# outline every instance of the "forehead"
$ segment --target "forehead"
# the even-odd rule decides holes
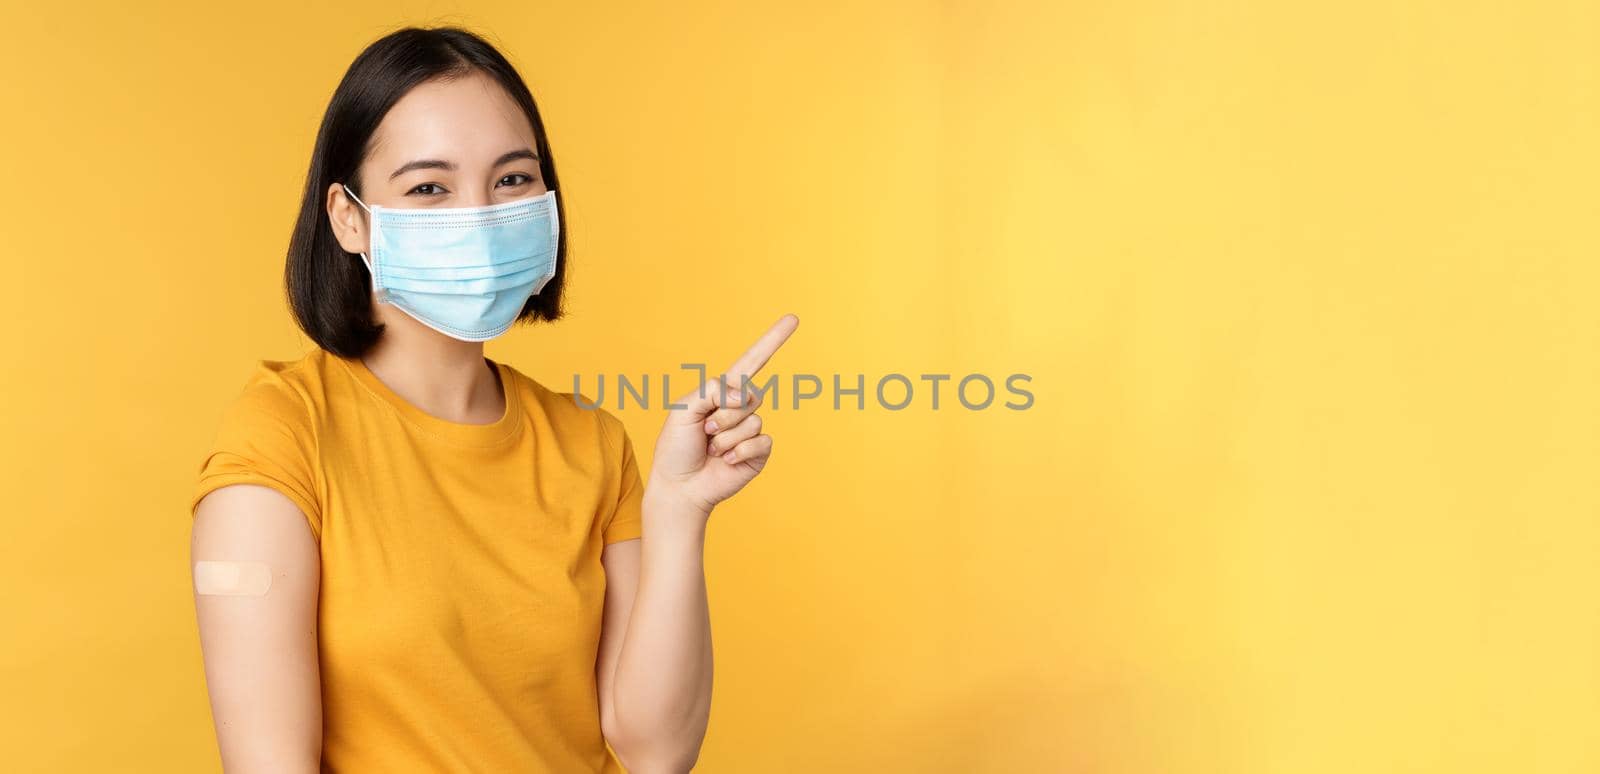
[[[366,165],[392,168],[416,158],[435,158],[455,161],[466,166],[487,165],[509,149],[536,146],[530,121],[517,104],[496,81],[483,73],[475,71],[468,75],[451,79],[434,79],[416,86],[396,103],[382,120],[372,137]]]

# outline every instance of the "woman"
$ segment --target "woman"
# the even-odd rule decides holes
[[[651,476],[641,479],[628,435],[616,417],[573,394],[552,392],[512,367],[484,357],[483,344],[517,322],[559,318],[567,238],[554,161],[535,102],[518,74],[492,46],[464,30],[408,28],[380,39],[353,61],[320,125],[285,279],[296,321],[318,346],[296,362],[262,361],[225,416],[194,491],[192,548],[197,612],[209,693],[225,770],[236,772],[619,772],[687,771],[696,759],[708,719],[713,661],[702,563],[706,521],[714,505],[738,491],[761,470],[773,447],[756,414],[760,395],[740,390],[799,323],[786,315],[724,375],[676,400],[657,443]]]

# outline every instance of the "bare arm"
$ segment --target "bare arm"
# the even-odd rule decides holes
[[[601,559],[606,580],[603,618],[596,665],[596,680],[602,732],[608,743],[618,749],[621,745],[616,719],[614,695],[614,674],[637,592],[640,565],[641,539],[636,538],[607,545],[603,548]],[[622,750],[617,749],[618,757],[624,756]]]
[[[699,529],[656,530],[644,538],[624,541],[607,546],[601,557],[607,573],[606,607],[597,680],[601,697],[602,729],[626,768],[634,774],[688,773],[697,759],[707,729],[712,693],[713,664],[709,613],[703,567],[704,519]],[[644,505],[646,528],[680,520],[661,511],[667,504],[651,498],[647,489]]]
[[[191,543],[191,567],[195,582],[195,602],[207,684],[223,767],[228,774],[279,772],[316,774],[320,767],[322,720],[317,638],[317,607],[320,584],[320,555],[311,529],[298,507],[279,492],[263,486],[235,483],[208,494],[196,508]]]
[[[688,773],[697,759],[708,725],[712,693],[713,655],[704,566],[706,527],[714,506],[741,490],[767,465],[773,445],[755,411],[761,403],[760,391],[751,387],[753,377],[799,325],[796,316],[784,315],[723,374],[675,401],[656,444],[653,468],[642,498],[642,539],[615,543],[601,553],[608,578],[598,677],[604,734],[626,766],[637,774]]]

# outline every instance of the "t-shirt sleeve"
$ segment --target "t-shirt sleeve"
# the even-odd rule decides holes
[[[298,506],[319,542],[321,534],[321,514],[315,476],[315,434],[305,400],[273,370],[262,366],[225,411],[213,443],[202,461],[190,504],[191,517],[199,503],[207,494],[221,487],[241,483],[261,485],[278,491]]]
[[[620,483],[619,492],[614,509],[603,530],[603,543],[608,544],[642,537],[642,498],[644,487],[630,438],[620,420],[608,415],[607,423],[613,426],[612,431],[620,440],[620,454],[615,458],[619,460],[617,471]]]

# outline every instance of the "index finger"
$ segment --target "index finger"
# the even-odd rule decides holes
[[[737,384],[742,382],[742,377],[753,377],[796,329],[798,325],[798,317],[793,314],[786,314],[781,318],[746,351],[724,374]]]

